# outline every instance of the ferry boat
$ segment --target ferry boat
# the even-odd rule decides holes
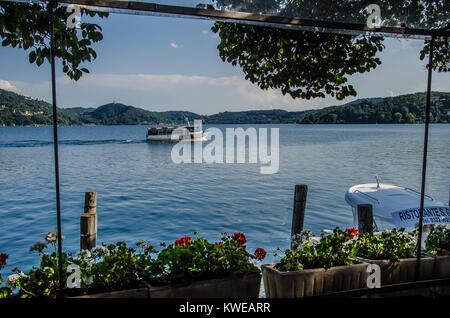
[[[354,226],[358,227],[358,223],[357,206],[361,204],[371,204],[373,209],[374,228],[378,230],[397,228],[413,229],[419,221],[420,213],[420,201],[421,195],[418,191],[405,187],[398,186],[390,184],[380,183],[376,175],[376,183],[361,184],[353,186],[346,192],[345,199],[352,209]],[[449,227],[450,221],[450,207],[428,195],[424,195],[424,202],[423,225],[438,224],[445,224]]]
[[[183,141],[191,142],[200,141],[202,142],[207,140],[208,132],[201,129],[201,127],[191,126],[187,119],[187,126],[177,126],[179,125],[171,126],[163,126],[161,127],[153,126],[147,129],[147,141],[172,142],[176,142]]]

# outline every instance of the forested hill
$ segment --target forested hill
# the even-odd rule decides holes
[[[392,97],[387,97],[379,99],[361,100],[343,105],[328,107],[317,111],[316,113],[305,116],[301,121],[301,123],[309,124],[314,123],[327,123],[331,124],[340,123],[352,124],[383,123],[419,123],[424,121],[425,117],[426,93],[417,93]],[[434,123],[441,123],[450,122],[450,93],[433,92],[431,100],[431,112],[430,121]]]
[[[286,123],[319,124],[326,123],[330,124],[341,123],[415,123],[423,121],[426,98],[425,92],[394,97],[363,99],[339,106],[333,106],[321,109],[296,112],[291,112],[283,110],[266,110],[231,112],[223,112],[208,116],[185,111],[176,111],[154,112],[131,106],[115,103],[106,104],[97,108],[90,107],[62,108],[58,109],[58,120],[60,125],[122,125],[149,124],[183,124],[186,117],[191,121],[195,119],[202,119],[205,124],[243,124]],[[52,106],[47,102],[27,97],[8,91],[0,89],[0,126],[27,125],[52,125]],[[450,122],[450,93],[432,92],[431,121],[443,123]]]

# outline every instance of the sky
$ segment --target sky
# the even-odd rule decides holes
[[[241,69],[221,60],[217,48],[220,38],[209,30],[214,23],[209,20],[111,13],[109,18],[92,20],[83,16],[83,22],[96,22],[102,26],[104,39],[93,46],[97,53],[97,59],[85,66],[91,71],[75,83],[61,72],[61,61],[57,61],[57,103],[59,107],[96,107],[113,102],[121,103],[154,111],[185,110],[207,115],[225,111],[235,111],[273,109],[284,109],[290,111],[299,111],[343,104],[359,98],[394,96],[425,91],[427,79],[426,62],[419,59],[419,53],[424,41],[392,38],[386,38],[384,51],[378,54],[383,63],[370,73],[360,74],[349,77],[349,82],[354,86],[359,95],[339,101],[331,97],[306,100],[292,98],[288,95],[283,96],[279,90],[264,90],[246,80]],[[28,53],[21,49],[8,47],[0,47],[0,88],[7,89],[23,95],[51,102],[50,67],[47,63],[39,67],[28,63]],[[450,74],[434,72],[432,90],[450,92]]]

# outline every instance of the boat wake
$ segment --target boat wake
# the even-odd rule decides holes
[[[80,146],[92,145],[115,144],[136,144],[145,143],[146,141],[141,139],[133,140],[129,139],[125,140],[121,139],[111,139],[107,140],[61,140],[57,143],[61,146],[67,145]],[[40,147],[53,146],[53,141],[37,140],[20,140],[22,141],[4,142],[0,142],[0,148],[7,148]]]

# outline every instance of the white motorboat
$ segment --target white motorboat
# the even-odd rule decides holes
[[[187,126],[163,126],[161,127],[153,126],[147,130],[147,141],[172,142],[177,142],[181,141],[192,142],[200,141],[202,142],[207,140],[208,131],[202,130],[201,126],[191,126],[187,120]]]
[[[352,208],[354,226],[358,226],[357,206],[361,204],[370,204],[373,208],[374,225],[377,230],[397,228],[404,228],[409,229],[414,228],[419,221],[420,213],[420,203],[421,193],[406,187],[389,184],[378,183],[378,177],[376,183],[360,184],[352,187],[345,193],[345,200]],[[435,199],[428,195],[424,195],[424,202],[423,225],[436,224],[450,224],[450,207]]]

